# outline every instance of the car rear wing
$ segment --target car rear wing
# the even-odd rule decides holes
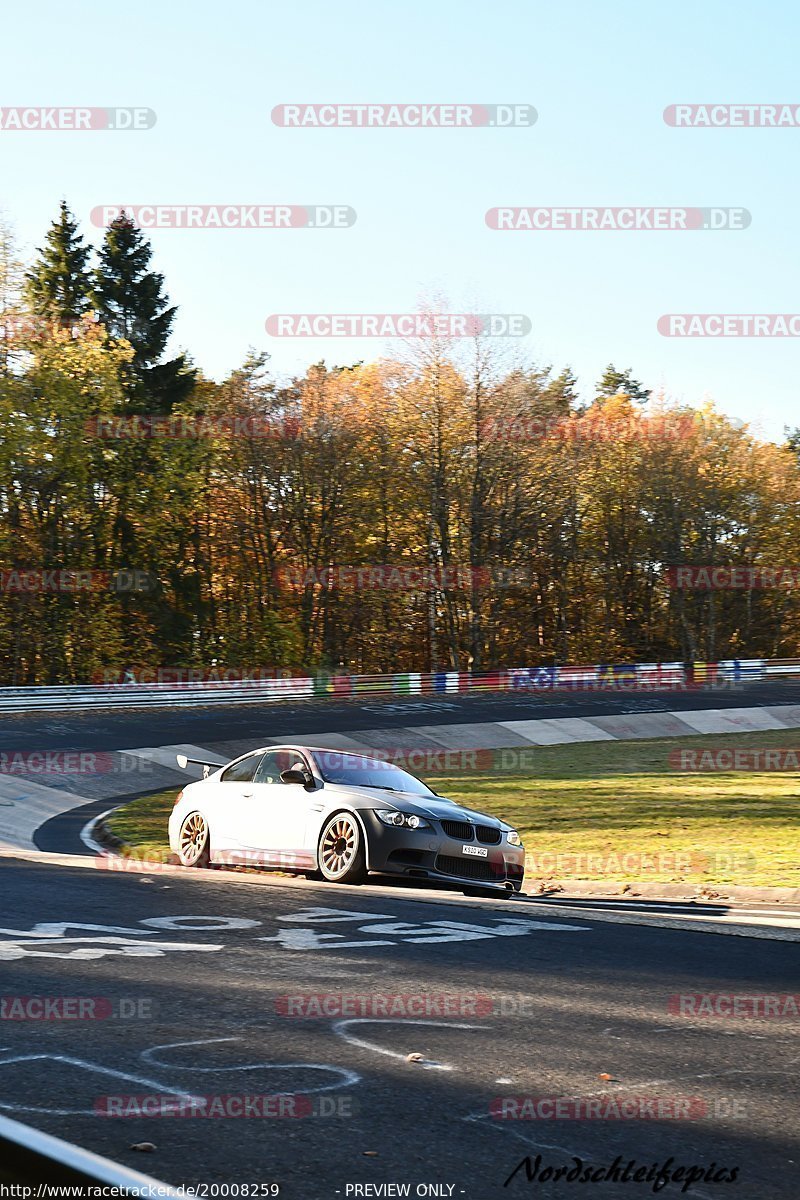
[[[195,758],[188,757],[180,753],[176,755],[176,760],[180,769],[186,769],[189,764],[200,766],[203,768],[203,778],[207,778],[211,770],[216,770],[226,765],[224,762],[212,762]]]

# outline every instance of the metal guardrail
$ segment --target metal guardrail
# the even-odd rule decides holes
[[[477,674],[456,671],[408,672],[386,675],[327,675],[241,680],[190,680],[183,682],[154,682],[0,688],[0,712],[17,713],[87,709],[121,709],[181,707],[278,702],[283,700],[420,695],[444,695],[451,693],[625,687],[659,690],[694,685],[727,684],[758,680],[770,676],[800,674],[800,660],[775,660],[771,662],[754,659],[695,664],[690,677],[682,663],[661,663],[513,668]]]
[[[0,1116],[0,1183],[36,1185],[78,1185],[116,1189],[111,1195],[128,1194],[141,1197],[179,1197],[180,1193],[169,1185],[19,1122]],[[32,1187],[30,1195],[37,1195]]]
[[[800,660],[788,659],[783,660],[774,660],[765,662],[764,667],[764,672],[765,676],[782,675],[788,676],[800,674]]]

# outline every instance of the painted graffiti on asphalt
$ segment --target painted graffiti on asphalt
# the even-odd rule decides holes
[[[28,931],[0,927],[0,962],[32,957],[68,959],[83,961],[113,956],[138,957],[162,957],[170,953],[186,951],[218,951],[224,948],[223,944],[166,940],[147,940],[160,929],[196,932],[250,928],[260,923],[242,918],[191,916],[151,918],[139,921],[140,928],[77,922],[39,922]],[[88,931],[77,936],[65,936],[68,931]]]
[[[343,910],[315,906],[280,916],[275,933],[255,935],[252,940],[273,944],[287,951],[362,949],[379,946],[436,944],[522,936],[535,932],[567,932],[588,931],[586,926],[508,917],[492,918],[476,923],[442,919],[406,923],[393,914]],[[135,927],[66,921],[41,922],[26,930],[0,928],[0,962],[32,957],[86,960],[114,956],[137,957],[160,957],[177,952],[215,952],[226,948],[223,943],[198,940],[167,940],[154,936],[165,932],[186,935],[252,930],[264,923],[246,918],[198,915],[169,915],[141,919]],[[347,924],[347,932],[330,931],[330,926]]]
[[[312,907],[279,918],[289,928],[281,928],[275,935],[256,940],[275,943],[288,950],[356,949],[372,946],[388,946],[400,944],[434,944],[480,940],[488,938],[522,936],[534,931],[583,931],[586,927],[523,919],[491,918],[489,925],[446,920],[437,920],[414,923],[400,921],[391,914],[356,912],[319,907]],[[355,922],[357,929],[348,928],[347,934],[320,931],[314,926]],[[352,934],[365,934],[359,939]]]

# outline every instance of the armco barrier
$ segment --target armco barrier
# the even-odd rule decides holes
[[[194,680],[181,682],[0,688],[0,712],[13,713],[91,709],[200,706],[234,704],[238,705],[282,701],[375,696],[444,695],[468,692],[537,691],[559,688],[572,690],[613,688],[653,690],[755,681],[767,676],[800,674],[800,660],[777,660],[770,664],[761,660],[729,660],[717,663],[695,663],[689,673],[681,663],[601,664],[574,666],[509,668],[480,674],[456,671],[408,672],[389,675],[331,675],[321,671],[317,676],[244,680]]]
[[[51,1195],[89,1196],[96,1195],[178,1198],[181,1193],[164,1183],[67,1142],[4,1116],[0,1116],[0,1177],[5,1185],[0,1195],[17,1196],[47,1196],[46,1184],[52,1187]],[[52,1185],[67,1185],[62,1193]]]
[[[764,672],[766,676],[790,676],[800,674],[800,660],[796,659],[780,659],[764,662]]]
[[[205,706],[209,704],[257,704],[287,700],[305,700],[359,696],[437,696],[469,691],[542,691],[555,688],[575,690],[612,688],[675,689],[688,684],[700,686],[749,682],[771,676],[800,674],[800,660],[731,659],[721,662],[694,662],[690,675],[679,662],[637,662],[633,664],[595,664],[590,666],[516,667],[474,675],[466,671],[402,672],[398,674],[351,676],[321,672],[315,676],[268,679],[195,679],[182,683],[133,683],[56,686],[45,688],[0,688],[0,713],[60,712],[66,708],[163,708]]]

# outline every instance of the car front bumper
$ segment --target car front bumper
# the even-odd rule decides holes
[[[360,814],[367,831],[368,852],[367,859],[368,869],[376,873],[453,882],[464,886],[494,888],[501,892],[520,891],[524,876],[524,848],[509,845],[504,834],[497,845],[469,844],[471,850],[486,851],[485,856],[480,853],[464,853],[464,847],[467,843],[449,836],[432,821],[433,828],[416,830],[384,825],[372,810],[362,810]]]

